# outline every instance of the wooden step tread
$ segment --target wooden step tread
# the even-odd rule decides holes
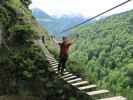
[[[46,59],[53,60],[57,60],[54,58],[49,58],[49,57]]]
[[[74,75],[70,73],[71,74],[67,74],[61,77],[62,78],[64,78],[69,77]]]
[[[58,67],[54,67],[54,69],[52,66],[52,69],[56,70],[57,68],[58,70]]]
[[[48,61],[54,62],[57,62],[57,60],[55,59],[48,58],[47,57]]]
[[[70,74],[70,72],[65,72],[62,74],[67,75],[65,74]]]
[[[96,88],[96,85],[90,85],[86,86],[80,87],[77,89],[82,90],[94,88]]]
[[[46,56],[49,58],[54,59],[54,57],[50,56]]]
[[[56,59],[52,57],[47,57],[47,59],[54,60]]]
[[[59,66],[57,65],[56,65],[51,68],[57,68]]]
[[[54,68],[58,68],[58,65],[54,65],[50,64],[51,67]]]
[[[73,86],[77,86],[81,85],[88,84],[88,81],[83,81],[76,83],[72,84]]]
[[[56,62],[50,62],[51,65],[58,65],[58,63]]]
[[[87,92],[88,95],[92,96],[100,94],[108,93],[110,91],[108,90],[99,90],[97,91]]]
[[[64,80],[68,80],[73,79],[78,77],[76,76],[71,76],[67,78],[64,78]]]
[[[58,69],[58,67],[52,67],[52,69]]]
[[[76,81],[81,81],[83,79],[79,78],[76,78],[78,79],[75,79],[67,81],[69,83],[78,82]]]
[[[57,65],[52,66],[54,65],[50,66],[53,68],[57,68],[59,66]]]
[[[57,61],[55,60],[49,60],[49,62],[53,63],[57,63]]]
[[[52,68],[58,68],[58,65],[51,65]]]
[[[115,96],[117,97],[113,97],[101,99],[98,100],[128,100],[124,97],[120,96]]]
[[[58,62],[55,62],[49,61],[50,64],[58,64]]]
[[[58,61],[54,60],[48,59],[49,62],[53,62],[53,63]]]
[[[58,71],[57,67],[56,69],[52,69],[55,71]]]
[[[47,58],[53,58],[54,60],[54,57],[47,55]]]
[[[57,60],[55,58],[51,57],[47,57],[47,59],[53,60]]]

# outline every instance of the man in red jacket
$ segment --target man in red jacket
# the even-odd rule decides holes
[[[60,48],[59,60],[58,71],[59,73],[63,74],[64,68],[65,70],[65,65],[68,58],[68,52],[70,47],[72,43],[69,42],[67,37],[63,37],[62,39],[63,41],[58,43],[55,39],[56,44],[57,42]]]

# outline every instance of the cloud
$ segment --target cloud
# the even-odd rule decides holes
[[[62,16],[62,15],[75,14],[80,14],[86,17],[94,16],[95,15],[118,4],[125,1],[126,0],[32,0],[33,4],[32,2],[31,8],[39,8],[41,9],[45,12],[51,15]],[[118,13],[132,9],[133,9],[133,1],[132,1],[127,4],[121,7],[116,9],[116,10],[109,12],[111,13],[109,13],[105,15],[110,15],[116,13]]]

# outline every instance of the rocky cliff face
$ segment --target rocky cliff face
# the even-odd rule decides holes
[[[31,11],[28,9],[28,5],[32,2],[29,0],[8,0],[4,1],[2,0],[0,6],[0,18],[1,26],[3,27],[3,31],[2,34],[3,32],[2,38],[5,38],[5,42],[11,46],[11,45],[15,45],[16,44],[15,40],[19,38],[18,37],[22,39],[22,37],[25,37],[23,41],[22,40],[20,41],[16,41],[18,42],[22,42],[20,43],[24,42],[24,40],[32,39],[36,39],[41,36],[43,35],[48,38],[49,38],[47,32],[40,27],[37,23],[32,15]],[[27,33],[27,34],[24,33],[28,32]],[[28,39],[26,38],[27,36],[28,38]],[[23,44],[18,44],[21,45]]]
[[[36,92],[29,90],[37,84],[36,80],[39,80],[39,78],[46,74],[45,78],[48,78],[49,73],[45,73],[47,72],[47,68],[48,66],[45,57],[45,55],[40,46],[36,45],[36,41],[40,40],[42,36],[46,38],[45,39],[44,49],[46,44],[50,43],[50,38],[48,35],[47,31],[41,28],[35,20],[35,19],[32,15],[30,9],[29,11],[28,7],[31,2],[30,0],[0,0],[0,95],[10,95],[14,94],[23,95],[32,95]],[[32,86],[28,84],[33,83]],[[29,88],[25,88],[23,87],[28,87],[29,85]]]
[[[69,87],[65,85],[54,76],[52,72],[50,72],[48,68],[48,64],[46,60],[45,53],[46,52],[48,47],[52,46],[52,42],[50,37],[48,35],[47,31],[41,28],[41,26],[37,23],[35,19],[32,15],[30,10],[28,9],[28,5],[32,2],[29,0],[0,0],[0,95],[2,95],[0,98],[9,98],[5,100],[12,100],[13,97],[14,99],[15,100],[19,100],[14,98],[26,98],[24,97],[17,97],[20,96],[33,96],[45,100],[69,100],[69,96],[73,95],[71,91],[70,93]],[[15,95],[15,97],[4,96],[6,95]],[[42,47],[41,47],[37,44],[41,44]],[[44,39],[44,41],[42,41],[42,36]],[[29,100],[33,100],[32,97],[31,99],[27,99]],[[67,87],[69,89],[63,89]]]
[[[0,47],[2,43],[2,28],[0,26]]]

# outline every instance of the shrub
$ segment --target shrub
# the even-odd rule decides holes
[[[28,42],[34,39],[35,37],[35,31],[33,30],[31,25],[29,24],[27,25],[16,25],[8,29],[8,30],[10,34],[10,38],[13,44],[23,45]]]

